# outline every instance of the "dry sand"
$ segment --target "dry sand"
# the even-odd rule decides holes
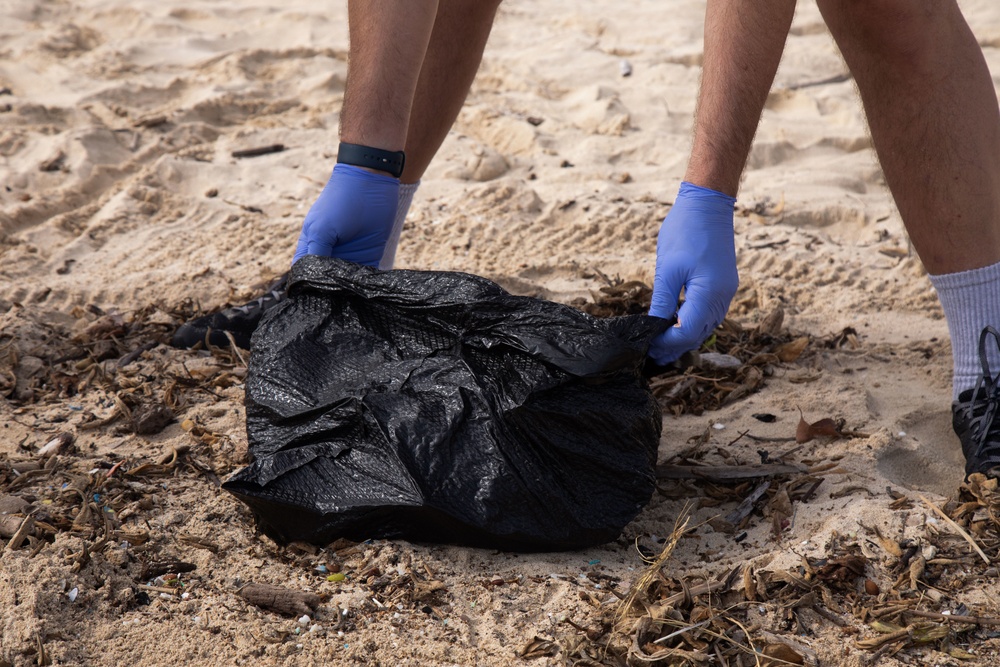
[[[301,219],[332,169],[346,66],[346,10],[342,3],[181,0],[0,0],[0,106],[0,452],[10,460],[31,459],[58,432],[75,433],[75,449],[53,461],[65,473],[27,499],[57,507],[72,502],[78,473],[125,461],[129,469],[185,445],[221,478],[245,461],[239,360],[157,346],[117,371],[117,357],[90,367],[85,357],[52,365],[79,341],[126,331],[131,320],[165,334],[189,312],[242,301],[287,268]],[[929,513],[919,502],[909,511],[890,510],[887,489],[943,501],[962,481],[962,457],[950,427],[950,352],[945,324],[925,272],[910,247],[877,166],[852,84],[813,2],[801,2],[740,194],[737,239],[742,284],[730,316],[750,327],[779,304],[791,331],[825,337],[853,326],[857,348],[809,349],[796,362],[780,365],[761,392],[716,412],[665,419],[662,460],[708,429],[707,462],[754,462],[764,445],[745,438],[722,451],[744,431],[759,437],[792,437],[801,407],[810,421],[829,416],[870,437],[810,442],[799,456],[839,464],[776,539],[768,519],[755,515],[742,542],[704,525],[680,543],[668,568],[671,576],[715,575],[745,562],[770,570],[797,566],[802,556],[823,555],[833,534],[865,543],[866,528],[920,541]],[[626,591],[644,566],[634,540],[655,546],[671,529],[685,498],[659,493],[616,543],[569,554],[516,555],[464,548],[377,542],[343,553],[284,550],[255,534],[248,511],[189,465],[142,481],[108,502],[126,533],[148,532],[151,542],[130,546],[119,532],[102,552],[80,558],[94,532],[65,530],[33,557],[27,547],[0,555],[0,664],[38,664],[40,647],[53,664],[347,664],[508,665],[535,635],[564,638],[575,632],[561,618],[591,623],[597,613],[581,590],[611,603],[605,574]],[[472,94],[416,197],[398,255],[398,267],[471,271],[494,279],[513,291],[567,301],[602,286],[595,272],[648,281],[652,275],[656,233],[684,172],[699,73],[703,5],[695,1],[512,0],[503,6]],[[85,422],[110,416],[123,392],[163,399],[167,377],[183,402],[176,421],[155,435],[138,435],[116,423],[85,429]],[[248,580],[320,592],[326,600],[307,625],[245,604],[235,591]],[[373,566],[442,581],[444,590],[405,597],[380,611],[360,571]],[[1000,82],[1000,6],[993,0],[963,2],[995,77]],[[168,560],[191,562],[198,568],[184,575],[186,599],[143,588],[142,562]],[[868,654],[837,629],[799,638],[827,664],[861,665]],[[943,609],[964,603],[978,615],[999,614],[993,581],[946,593]],[[250,159],[233,159],[230,151],[278,142],[288,150]],[[320,563],[341,565],[348,578],[330,583],[313,569]],[[996,664],[996,639],[973,645],[983,664]],[[99,313],[120,312],[126,324],[95,330]],[[696,523],[733,508],[701,503]],[[956,660],[927,647],[927,664],[952,664]],[[216,381],[211,393],[183,383],[184,377]],[[62,391],[43,384],[57,366],[64,375]],[[762,623],[779,633],[776,617],[761,604]],[[211,541],[218,551],[192,546],[190,536]],[[752,418],[761,411],[778,416],[773,424]],[[914,650],[880,664],[916,659]],[[887,554],[871,557],[886,572]],[[533,664],[564,664],[551,656]]]

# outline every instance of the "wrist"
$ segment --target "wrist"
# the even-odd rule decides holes
[[[339,146],[337,160],[339,164],[345,164],[361,168],[371,172],[380,172],[398,179],[402,174],[405,163],[405,154],[402,150],[398,151],[391,151],[342,141]]]
[[[719,190],[701,185],[686,180],[682,182],[678,192],[677,200],[686,199],[696,199],[707,203],[711,203],[732,210],[736,201],[736,197]]]
[[[683,180],[692,184],[724,194],[731,197],[736,197],[739,189],[740,173],[733,174],[733,169],[729,166],[722,164],[717,160],[710,160],[700,159],[697,151],[693,151],[688,167]]]

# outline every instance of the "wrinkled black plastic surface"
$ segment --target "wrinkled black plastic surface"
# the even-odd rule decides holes
[[[662,414],[641,373],[649,340],[668,325],[661,319],[637,316],[599,320],[557,303],[511,295],[486,279],[462,273],[376,270],[335,259],[307,256],[293,266],[287,300],[269,312],[255,334],[246,387],[247,428],[252,462],[223,485],[252,508],[261,529],[280,542],[304,540],[322,545],[337,538],[404,538],[523,550],[571,549],[613,540],[649,499],[654,488],[654,468]]]

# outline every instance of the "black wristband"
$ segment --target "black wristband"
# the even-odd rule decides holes
[[[337,162],[386,172],[399,179],[403,171],[405,162],[405,155],[403,151],[388,151],[361,145],[341,142],[338,151]]]

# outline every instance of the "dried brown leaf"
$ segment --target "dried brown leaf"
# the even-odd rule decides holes
[[[780,643],[773,643],[765,646],[762,651],[763,655],[774,660],[768,660],[763,663],[769,665],[787,664],[804,665],[804,657],[786,644]]]
[[[881,634],[892,634],[897,633],[904,629],[903,627],[896,624],[891,623],[879,620],[873,620],[870,625],[871,629]]]
[[[809,342],[809,337],[803,336],[791,341],[778,346],[774,352],[779,359],[783,362],[792,362],[798,359],[805,350]]]
[[[947,654],[952,657],[961,660],[977,660],[980,656],[965,651],[958,647],[954,646],[949,646],[946,651]]]
[[[911,633],[911,636],[914,642],[920,644],[930,643],[947,637],[950,631],[946,624],[929,623],[927,624],[915,624]]]
[[[817,571],[817,579],[824,581],[831,581],[850,582],[865,574],[864,573],[867,562],[863,557],[857,556],[848,556],[830,560]]]
[[[825,418],[811,424],[805,421],[800,409],[800,420],[796,429],[796,443],[801,444],[808,442],[817,437],[824,436],[831,436],[838,437],[842,435],[837,424],[833,419]]]
[[[778,306],[764,317],[758,326],[757,331],[760,334],[766,334],[772,336],[777,336],[780,332],[784,318],[784,311],[782,307]]]
[[[525,659],[529,659],[541,657],[549,657],[557,655],[560,650],[560,646],[553,641],[540,637],[536,636],[522,649],[520,656]]]
[[[909,572],[910,588],[914,590],[918,590],[918,582],[920,578],[924,573],[926,566],[926,560],[921,556],[917,556],[911,560],[909,567]]]
[[[744,568],[742,573],[744,593],[746,600],[751,601],[756,600],[757,587],[752,566],[747,564]]]

